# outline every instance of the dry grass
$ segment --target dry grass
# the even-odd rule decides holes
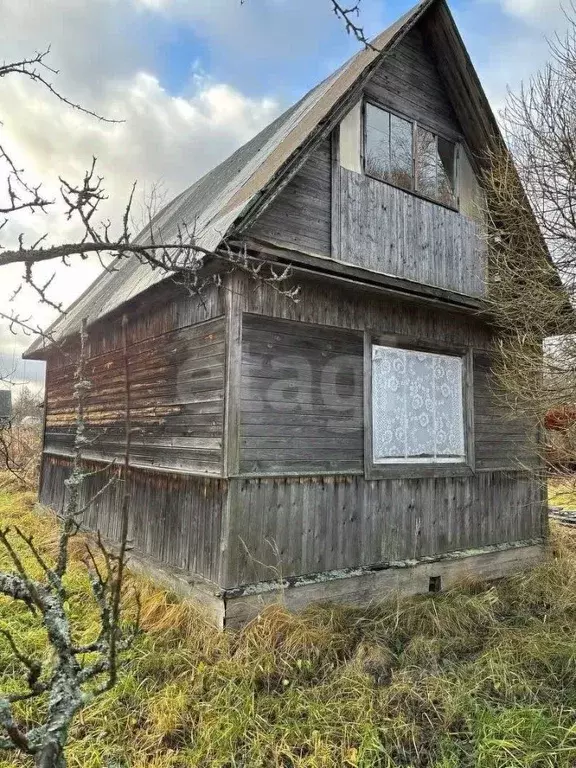
[[[41,455],[42,435],[42,428],[38,426],[11,426],[13,427],[0,429],[0,491],[10,490],[15,491],[36,489],[38,482]]]
[[[131,653],[116,689],[81,715],[72,729],[68,756],[70,767],[149,768],[187,767],[390,768],[394,766],[442,768],[572,768],[576,761],[576,538],[567,530],[555,529],[553,541],[554,559],[530,573],[490,587],[471,587],[447,594],[389,603],[362,610],[323,606],[294,617],[276,605],[240,633],[217,633],[192,608],[143,583],[142,589],[144,633]],[[31,495],[0,493],[0,518],[35,530],[44,550],[49,552],[56,538],[53,518],[34,516]],[[87,587],[84,571],[76,562],[70,574],[70,610],[85,638],[93,631],[95,612],[86,597]],[[0,600],[0,621],[19,634],[29,651],[43,652],[43,633],[30,614]],[[7,647],[0,645],[0,688],[12,688],[21,671],[11,660]],[[25,759],[5,757],[2,768],[29,765]],[[32,722],[40,712],[37,703],[22,712]]]

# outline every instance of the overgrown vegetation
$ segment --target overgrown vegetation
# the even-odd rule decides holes
[[[41,425],[18,426],[14,425],[0,429],[0,490],[34,490],[38,485],[41,457],[42,435]]]
[[[573,766],[576,760],[576,540],[569,531],[557,529],[553,538],[554,559],[532,572],[490,587],[470,586],[450,594],[384,604],[367,610],[321,607],[293,617],[276,606],[240,633],[219,633],[204,623],[193,608],[146,584],[140,584],[143,632],[130,652],[117,686],[82,713],[73,725],[67,753],[70,766],[152,768],[195,766],[370,767],[414,766],[495,768]],[[0,492],[0,520],[34,532],[43,553],[53,552],[58,539],[54,518],[33,512],[33,494]],[[79,539],[68,578],[70,611],[86,642],[97,629],[98,612],[92,603]],[[43,628],[28,609],[0,599],[0,626],[9,628],[31,655],[47,653]],[[0,639],[0,690],[14,690],[23,673],[10,650]],[[23,702],[21,711],[28,724],[40,719],[43,702]],[[30,765],[27,758],[4,754],[0,760],[2,768]]]
[[[482,177],[484,196],[485,240],[488,254],[489,310],[500,334],[493,375],[498,381],[505,402],[519,418],[548,428],[546,451],[538,433],[534,433],[534,448],[554,471],[573,471],[576,446],[576,315],[576,124],[573,118],[576,105],[576,4],[568,3],[565,16],[566,33],[552,38],[549,48],[549,61],[515,93],[510,93],[500,120],[506,143],[496,140],[487,148]]]

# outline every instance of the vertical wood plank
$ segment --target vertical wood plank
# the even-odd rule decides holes
[[[240,411],[242,336],[242,304],[244,284],[238,273],[233,273],[226,279],[226,337],[225,412],[224,416],[225,434],[223,458],[225,478],[237,475],[239,470],[240,444]]]
[[[330,252],[333,259],[341,259],[341,202],[342,196],[340,166],[340,130],[338,126],[333,132],[331,138],[331,188],[330,192],[331,200],[331,237]]]
[[[486,288],[483,277],[484,249],[478,233],[478,224],[457,212],[394,187],[382,181],[339,168],[340,222],[339,260],[375,271],[409,279],[418,283],[434,286],[473,296],[483,296]]]

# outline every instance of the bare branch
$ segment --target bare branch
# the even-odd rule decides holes
[[[28,670],[28,674],[27,683],[30,690],[28,694],[9,694],[6,698],[11,702],[23,701],[41,694],[47,690],[47,685],[40,682],[40,678],[42,674],[42,665],[37,661],[30,658],[19,649],[12,635],[6,630],[0,628],[0,633],[7,641],[14,655]]]
[[[331,0],[332,8],[333,12],[339,20],[343,21],[347,34],[352,35],[359,42],[367,48],[376,50],[367,38],[363,27],[358,24],[356,20],[360,18],[360,4],[361,0],[358,0],[353,6],[347,7],[336,0]]]
[[[84,471],[82,451],[86,443],[85,408],[91,385],[86,377],[87,333],[85,320],[82,324],[79,350],[75,373],[76,427],[72,473],[66,484],[68,496],[61,525],[56,566],[52,567],[36,545],[33,537],[16,528],[13,535],[22,542],[42,571],[42,581],[36,581],[27,573],[24,562],[12,542],[10,529],[0,529],[0,542],[12,560],[16,573],[0,573],[0,594],[22,602],[34,609],[46,630],[54,659],[44,682],[41,664],[27,655],[7,630],[1,631],[14,656],[27,670],[27,692],[6,694],[0,697],[0,725],[6,735],[0,741],[0,748],[15,748],[34,756],[36,765],[46,768],[61,768],[65,767],[64,750],[70,724],[76,713],[98,695],[116,684],[121,653],[129,647],[136,635],[137,628],[123,630],[121,618],[121,598],[125,556],[127,549],[127,521],[129,492],[127,486],[129,458],[126,458],[123,538],[119,557],[109,555],[98,536],[98,541],[105,567],[102,573],[89,547],[87,563],[94,596],[99,609],[100,627],[97,639],[85,646],[76,647],[72,640],[71,620],[66,609],[66,591],[62,582],[68,568],[70,540],[79,530],[83,513],[98,496],[83,502],[83,481],[88,473]],[[36,728],[26,729],[17,723],[12,707],[16,703],[37,697],[48,693],[48,709],[45,722]],[[130,439],[129,396],[129,379],[126,375],[127,457]],[[106,681],[85,688],[86,684],[102,675],[106,675]],[[102,486],[101,494],[116,480],[114,476]],[[83,664],[82,658],[90,653],[98,656]]]
[[[15,62],[0,64],[0,78],[6,77],[12,75],[19,75],[40,85],[47,90],[60,101],[72,108],[85,114],[107,123],[117,123],[122,121],[115,120],[103,117],[96,112],[88,109],[69,99],[56,89],[46,78],[46,73],[54,74],[58,74],[58,71],[50,67],[45,61],[50,52],[50,46],[45,50],[37,53],[32,57]]]

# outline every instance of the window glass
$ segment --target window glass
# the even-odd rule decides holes
[[[438,139],[438,155],[439,159],[438,176],[438,200],[448,205],[455,205],[455,180],[456,158],[456,147],[454,143],[439,136]]]
[[[371,175],[409,190],[413,189],[412,136],[412,124],[408,121],[391,114],[372,105],[366,104],[366,113],[365,170]]]
[[[435,135],[419,126],[418,125],[416,133],[416,160],[417,178],[416,187],[418,191],[427,196],[435,199],[437,195],[437,175],[438,164],[437,139]]]
[[[390,113],[371,104],[366,104],[366,117],[367,125],[376,130],[388,134],[390,121]]]
[[[429,198],[451,206],[456,204],[455,189],[456,147],[454,143],[435,134],[409,121],[370,104],[366,104],[365,119],[365,170],[368,174],[410,191],[414,190]]]
[[[366,108],[366,131],[365,154],[365,164],[366,172],[381,179],[390,180],[390,114],[369,104]]]
[[[410,190],[413,188],[413,162],[412,158],[413,148],[413,128],[412,123],[394,115],[390,115],[390,144],[391,182],[400,187]]]
[[[372,373],[373,462],[378,463],[453,463],[465,461],[462,360],[458,357],[373,345]]]
[[[454,189],[455,167],[455,144],[418,126],[416,132],[416,167],[417,173],[416,190],[426,196],[448,205],[454,205],[455,201]]]

